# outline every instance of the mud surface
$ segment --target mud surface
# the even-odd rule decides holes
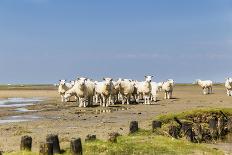
[[[139,121],[139,128],[149,129],[151,128],[150,124],[154,117],[160,114],[165,114],[171,112],[179,112],[192,109],[208,107],[217,108],[232,108],[232,97],[227,97],[223,86],[215,86],[213,91],[214,93],[210,95],[201,95],[201,89],[197,86],[176,86],[174,89],[174,99],[168,100],[164,100],[163,92],[159,92],[158,101],[152,105],[144,105],[140,104],[136,105],[124,105],[118,104],[107,108],[103,108],[96,105],[96,106],[89,108],[79,108],[75,102],[61,103],[57,91],[52,88],[51,89],[47,88],[43,90],[22,90],[24,89],[16,90],[0,90],[0,98],[1,100],[9,98],[43,98],[45,99],[38,104],[30,105],[22,108],[27,108],[20,111],[13,107],[0,107],[0,119],[3,120],[8,118],[9,119],[13,117],[20,119],[23,117],[29,118],[26,121],[10,123],[0,123],[0,150],[7,151],[19,150],[20,139],[22,135],[28,134],[32,136],[33,140],[33,148],[36,152],[40,141],[44,141],[47,134],[51,133],[55,133],[59,134],[62,149],[69,146],[69,142],[71,138],[80,136],[83,140],[87,134],[96,134],[98,139],[106,139],[108,134],[109,133],[115,131],[121,134],[127,134],[130,121],[135,120]],[[223,145],[213,144],[209,146],[229,151],[226,143],[222,143]],[[231,146],[231,142],[228,142],[229,146]],[[29,119],[33,117],[36,119]]]

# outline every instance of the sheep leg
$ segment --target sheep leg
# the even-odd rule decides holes
[[[130,95],[127,95],[127,105],[131,104],[130,103]]]
[[[164,92],[165,96],[164,99],[167,99],[167,91]]]
[[[79,97],[79,107],[82,107],[83,105],[83,99]]]

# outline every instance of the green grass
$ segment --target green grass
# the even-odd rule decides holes
[[[155,119],[162,121],[162,122],[167,124],[168,123],[171,121],[173,121],[174,117],[176,117],[180,119],[187,119],[187,117],[194,117],[200,115],[215,114],[219,114],[221,110],[224,114],[228,115],[232,115],[232,108],[202,108],[204,109],[200,108],[202,109],[197,109],[186,111],[179,113],[171,113],[157,116]]]

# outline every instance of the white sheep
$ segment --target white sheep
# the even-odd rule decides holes
[[[78,100],[76,101],[79,102],[79,107],[86,107],[87,105],[88,93],[87,88],[85,83],[87,79],[85,78],[79,78],[75,81],[75,85],[65,93],[64,98],[66,99],[74,95],[77,96]]]
[[[156,102],[157,100],[157,93],[159,89],[158,85],[159,86],[156,82],[151,82],[151,89],[152,87],[151,92],[151,97],[152,101]]]
[[[227,93],[228,96],[232,96],[232,78],[226,78],[225,85]]]
[[[158,91],[162,91],[162,86],[164,82],[158,82],[157,85],[158,89],[157,87]]]
[[[95,85],[96,99],[96,103],[100,97],[100,106],[101,106],[105,107],[110,105],[111,97],[111,92],[113,83],[112,82],[113,79],[111,78],[103,78],[103,81],[101,82],[97,82]]]
[[[88,101],[88,105],[91,106],[93,105],[93,100],[95,93],[95,84],[92,80],[88,79],[87,79],[85,83],[86,85],[87,91]]]
[[[210,80],[205,80],[203,81],[199,79],[197,81],[196,79],[196,84],[197,84],[202,87],[203,91],[203,93],[204,95],[209,94],[213,93],[212,92],[212,90],[213,82]]]
[[[71,88],[73,87],[68,83],[66,83],[66,80],[60,80],[58,88],[58,92],[61,97],[61,102],[64,102],[65,100],[64,96],[66,91],[70,89]]]
[[[163,92],[164,90],[165,95],[164,99],[171,99],[172,97],[173,90],[174,84],[174,80],[170,79],[167,80],[167,81],[163,83],[162,88]]]
[[[118,102],[119,100],[119,90],[120,88],[116,81],[112,81],[111,94],[111,104],[114,105],[114,103]]]
[[[128,105],[130,102],[131,96],[133,95],[135,87],[134,86],[134,85],[130,79],[120,79],[118,80],[116,85],[120,86],[119,87],[119,91],[122,96],[122,104],[125,104],[125,99]]]
[[[145,81],[141,82],[137,82],[136,84],[137,90],[139,96],[143,96],[144,100],[144,104],[150,104],[150,99],[152,87],[151,86],[151,80],[153,76],[145,76]]]

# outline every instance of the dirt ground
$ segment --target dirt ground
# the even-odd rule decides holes
[[[35,112],[16,113],[12,108],[0,108],[0,119],[6,116],[23,115],[21,114],[40,116],[41,119],[25,122],[5,124],[0,124],[0,150],[7,151],[12,151],[19,150],[20,140],[22,135],[30,135],[33,139],[33,151],[38,151],[39,142],[44,141],[47,134],[52,133],[59,134],[62,149],[69,146],[69,142],[72,137],[80,137],[84,140],[87,134],[96,134],[98,139],[106,139],[108,134],[109,133],[115,131],[124,134],[128,133],[129,122],[133,120],[138,120],[140,128],[151,129],[150,125],[155,116],[171,112],[179,112],[192,109],[208,107],[219,108],[224,107],[232,108],[232,97],[228,97],[225,92],[224,86],[218,85],[213,88],[213,94],[209,95],[202,95],[201,89],[197,86],[187,85],[189,86],[181,85],[175,86],[173,95],[174,99],[166,100],[163,99],[163,92],[159,92],[158,101],[152,105],[145,105],[141,104],[135,105],[123,105],[119,104],[109,108],[102,108],[98,106],[89,108],[79,108],[75,102],[61,103],[57,91],[53,89],[55,88],[43,90],[25,90],[21,89],[19,90],[9,89],[0,90],[0,98],[19,97],[23,97],[27,98],[34,97],[42,97],[45,99],[42,103],[28,107],[29,109],[38,110]]]

